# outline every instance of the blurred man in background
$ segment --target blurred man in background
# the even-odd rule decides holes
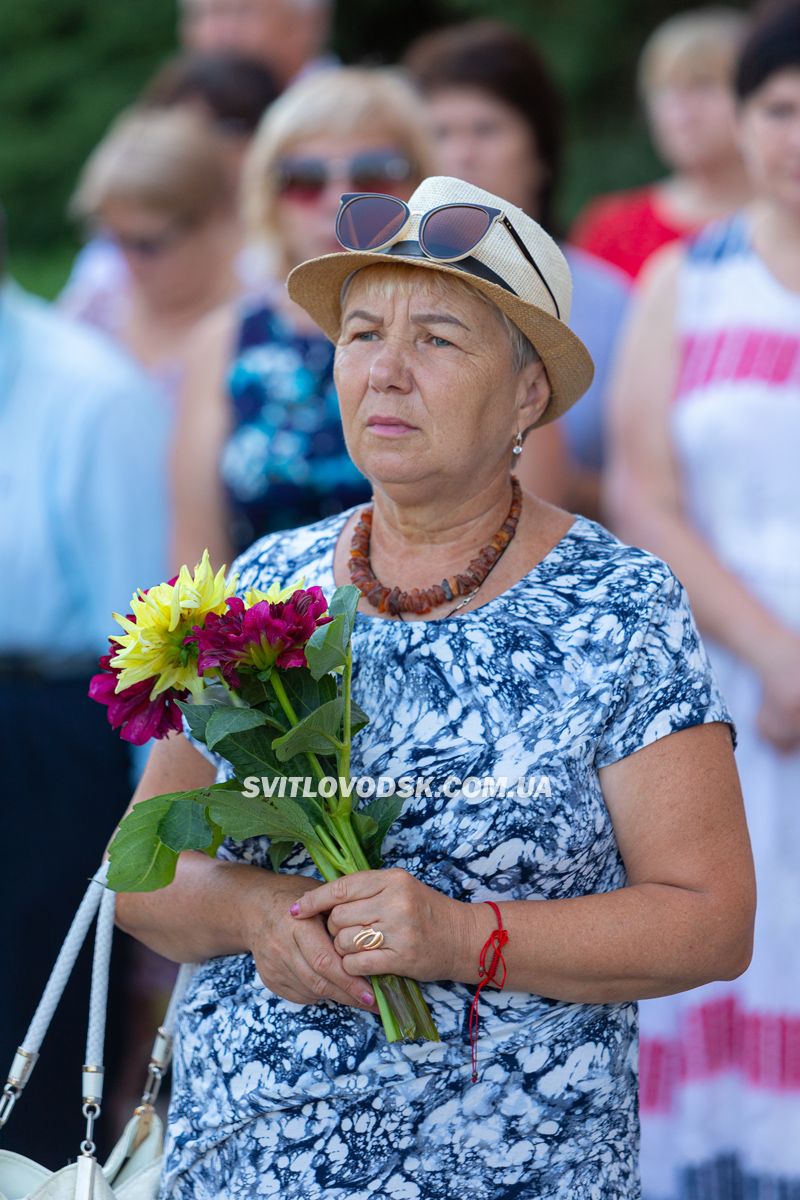
[[[9,1062],[23,1037],[72,916],[130,793],[130,765],[125,745],[107,725],[104,711],[89,699],[86,691],[113,626],[112,611],[126,612],[134,587],[147,587],[165,578],[167,413],[145,377],[101,338],[23,291],[5,276],[0,219],[0,574],[0,758],[3,771],[5,852],[0,880],[0,1058]],[[13,1149],[57,1169],[77,1154],[82,1132],[79,1078],[88,1001],[89,958],[84,953],[44,1045],[42,1057],[8,1130]],[[119,992],[125,987],[120,938],[113,977]],[[112,1080],[119,1037],[109,1029],[109,1074]],[[42,1136],[44,1113],[64,1114]],[[122,1010],[111,999],[111,1019]]]
[[[334,60],[325,53],[330,33],[333,0],[180,0],[180,39],[187,49],[204,52],[234,52],[264,62],[284,88],[318,66],[331,65]]]

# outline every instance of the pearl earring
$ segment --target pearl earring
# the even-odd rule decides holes
[[[512,449],[512,453],[516,458],[522,453],[523,439],[521,432],[517,432]]]

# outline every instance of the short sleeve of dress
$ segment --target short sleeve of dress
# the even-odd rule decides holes
[[[630,639],[618,673],[611,707],[600,738],[594,764],[599,768],[612,764],[672,733],[700,724],[722,722],[729,724],[735,745],[735,732],[732,720],[718,687],[705,649],[698,633],[685,589],[671,572],[667,572],[640,624]]]

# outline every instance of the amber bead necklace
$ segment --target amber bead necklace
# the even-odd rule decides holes
[[[449,600],[461,597],[457,604],[444,615],[449,617],[470,602],[504,553],[515,534],[522,506],[522,493],[517,477],[511,476],[512,502],[503,524],[488,544],[473,558],[464,572],[444,579],[441,584],[422,589],[414,588],[407,592],[397,587],[389,588],[375,577],[370,560],[370,547],[373,513],[372,507],[366,508],[361,512],[351,541],[349,571],[352,582],[373,607],[382,612],[401,618],[403,613],[425,614]]]

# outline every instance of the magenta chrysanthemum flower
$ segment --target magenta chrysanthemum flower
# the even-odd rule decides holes
[[[185,699],[189,692],[170,689],[161,693],[153,700],[149,699],[153,684],[153,679],[141,681],[117,693],[115,689],[119,678],[120,670],[109,665],[111,658],[118,648],[112,642],[112,653],[101,657],[99,663],[102,672],[92,677],[89,688],[89,697],[108,707],[107,716],[111,728],[119,728],[121,738],[135,745],[143,745],[152,738],[160,739],[182,728],[182,714],[174,701]]]
[[[203,627],[196,626],[186,639],[186,643],[195,642],[198,648],[198,671],[202,674],[214,670],[219,671],[226,683],[233,688],[240,686],[239,670],[254,672],[268,671],[277,666],[282,669],[306,666],[305,645],[317,627],[332,619],[326,616],[327,602],[319,587],[296,590],[286,601],[273,603],[261,601],[247,609],[241,597],[232,597],[227,600],[228,612],[220,616],[209,614]]]

